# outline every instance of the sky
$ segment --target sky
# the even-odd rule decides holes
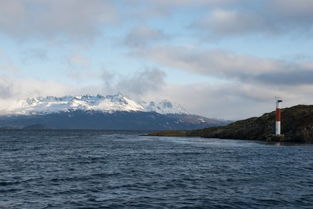
[[[191,113],[216,118],[235,120],[257,115],[274,110],[276,96],[284,100],[283,106],[287,107],[298,104],[313,104],[313,98],[313,0],[149,0],[0,0],[0,112],[4,112],[18,100],[30,97],[48,96],[112,94],[121,93],[137,101],[166,99],[181,105]]]

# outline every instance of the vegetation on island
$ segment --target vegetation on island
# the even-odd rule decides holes
[[[150,133],[149,135],[156,136],[183,136],[198,137],[213,138],[230,139],[257,140],[268,141],[273,140],[273,135],[275,131],[275,111],[268,113],[266,113],[259,117],[254,117],[247,119],[234,122],[228,125],[195,130],[187,131],[167,131]],[[284,135],[284,137],[279,139],[285,142],[298,142],[313,143],[313,105],[298,105],[288,108],[282,109],[282,132]]]

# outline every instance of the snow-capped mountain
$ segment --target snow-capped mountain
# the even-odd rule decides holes
[[[189,114],[181,107],[166,100],[159,102],[136,102],[120,94],[104,96],[100,95],[94,96],[86,95],[82,96],[46,97],[30,98],[20,101],[11,109],[9,114],[4,115],[0,115],[0,129],[20,128],[31,129],[90,129],[113,130],[166,130],[171,129],[175,130],[196,129],[226,124],[222,121]]]
[[[108,113],[112,113],[118,111],[123,111],[130,112],[134,111],[147,112],[156,112],[162,114],[185,114],[187,113],[183,108],[178,105],[172,104],[170,101],[164,100],[160,102],[147,102],[143,101],[138,103],[121,94],[114,95],[110,95],[104,96],[100,95],[92,96],[91,95],[75,96],[53,97],[54,96],[31,98],[27,98],[29,99],[19,101],[17,106],[9,112],[12,114],[18,114],[22,115],[33,114],[43,114],[61,112],[73,111],[77,110],[90,111],[99,111]]]

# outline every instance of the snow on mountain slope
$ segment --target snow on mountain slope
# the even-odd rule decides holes
[[[87,95],[81,96],[73,96],[55,97],[51,96],[45,97],[30,98],[18,102],[19,105],[10,111],[10,114],[39,114],[46,113],[61,112],[75,110],[81,110],[88,111],[92,110],[97,111],[109,112],[109,113],[117,111],[129,111],[157,112],[163,114],[187,113],[183,108],[177,105],[174,105],[170,102],[166,100],[159,102],[141,102],[140,104],[126,97],[121,94],[111,95],[104,96],[100,95],[94,96]]]

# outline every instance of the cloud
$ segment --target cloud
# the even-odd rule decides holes
[[[157,17],[168,17],[175,13],[190,11],[193,14],[201,15],[206,10],[205,14],[199,19],[194,22],[193,26],[199,30],[200,34],[206,33],[207,37],[220,37],[247,34],[277,34],[282,35],[290,33],[308,32],[312,32],[313,8],[311,0],[270,0],[258,1],[236,0],[152,0],[148,1],[140,0],[131,0],[123,2],[123,6],[119,6],[114,0],[65,0],[61,1],[57,0],[0,0],[0,33],[16,38],[19,40],[40,38],[52,40],[61,39],[78,41],[87,40],[92,40],[99,35],[104,28],[112,26],[118,27],[126,22],[130,22],[135,20],[143,22],[153,19]],[[154,36],[157,32],[160,36],[160,31],[153,31],[143,27],[135,28],[129,35],[129,39],[130,43],[138,44],[131,34],[141,34],[144,41],[146,36]]]
[[[196,7],[211,6],[216,6],[234,4],[239,2],[242,0],[170,0],[172,1],[164,0],[152,0],[148,1],[142,0],[131,0],[130,2],[131,4],[140,5],[145,5],[145,9],[147,6],[149,7],[161,9],[166,10],[176,9],[180,7],[184,7],[188,6],[188,7],[192,6]]]
[[[149,2],[156,5],[172,6],[187,5],[219,5],[229,3],[233,3],[238,1],[234,0],[174,0],[170,1],[166,0],[150,0]],[[143,0],[136,0],[139,2],[143,2]]]
[[[158,30],[156,30],[146,25],[139,25],[131,30],[126,37],[125,41],[126,45],[130,46],[131,47],[142,47],[150,44],[154,42],[168,39],[168,36],[163,33],[162,31]]]
[[[266,0],[266,5],[268,6],[267,9],[272,8],[273,11],[279,12],[279,14],[284,14],[285,18],[286,17],[305,19],[308,21],[312,19],[313,17],[312,10],[313,12],[313,2],[310,0]]]
[[[77,40],[90,40],[97,34],[100,32],[99,28],[110,23],[116,19],[117,13],[114,7],[109,1],[95,0],[66,0],[62,1],[56,0],[0,0],[0,32],[9,36],[14,37],[20,40],[38,38],[38,37],[46,39],[67,38]]]
[[[271,104],[275,95],[283,95],[281,92],[269,89],[270,91],[250,85],[234,83],[233,84],[213,85],[201,83],[196,83],[188,85],[167,85],[164,89],[161,96],[157,94],[157,97],[164,97],[176,103],[180,104],[190,112],[196,114],[204,115],[208,117],[228,119],[240,119],[257,115],[267,111],[271,111],[272,107]]]
[[[98,94],[96,93],[110,94],[120,92],[136,100],[143,100],[147,101],[154,100],[167,99],[172,102],[180,104],[192,113],[218,118],[231,119],[242,119],[247,117],[256,116],[274,109],[274,96],[281,96],[284,100],[284,106],[289,106],[299,104],[309,104],[313,101],[311,96],[313,89],[313,84],[299,85],[274,86],[268,85],[257,85],[254,83],[233,81],[235,82],[219,84],[211,84],[195,82],[191,84],[173,84],[165,82],[165,73],[158,69],[146,69],[127,76],[115,74],[108,71],[103,71],[103,79],[105,83],[110,84],[101,86],[97,84],[93,85],[75,86],[68,85],[53,81],[42,80],[27,78],[21,79],[5,76],[0,76],[0,114],[11,109],[15,104],[17,99],[30,97],[45,96],[51,95],[56,96],[88,94]]]
[[[25,99],[29,97],[47,96],[51,95],[56,96],[63,96],[67,94],[70,94],[76,90],[71,86],[63,84],[59,82],[50,81],[46,80],[42,80],[27,78],[22,79],[8,76],[0,76],[0,114],[6,114],[10,113],[10,111],[14,110],[16,106],[20,106],[19,101],[21,99]]]
[[[161,91],[157,91],[144,97],[145,101],[156,100],[160,98],[164,98],[181,105],[191,113],[202,115],[209,117],[220,118],[234,120],[242,119],[261,115],[266,112],[274,111],[275,105],[275,96],[278,96],[284,99],[283,107],[288,107],[300,104],[312,104],[313,100],[311,95],[313,90],[313,85],[301,86],[285,86],[281,88],[278,88],[266,85],[257,85],[241,82],[218,84],[196,83],[190,84],[180,84],[182,85],[166,84]]]
[[[131,75],[125,76],[115,74],[105,69],[103,72],[104,91],[108,93],[113,93],[120,92],[133,98],[137,99],[147,94],[160,90],[164,86],[165,82],[165,74],[163,71],[156,68],[146,69],[142,71],[138,71]]]
[[[164,84],[165,73],[162,71],[158,69],[146,69],[146,70],[139,72],[135,73],[134,76],[128,78],[124,78],[120,80],[117,84],[117,89],[121,89],[122,90],[128,94],[133,95],[141,95],[155,91],[160,89]]]
[[[106,69],[104,69],[103,68],[101,77],[104,83],[104,88],[107,90],[112,90],[114,83],[115,79],[117,75],[113,73]]]
[[[139,20],[144,20],[152,18],[159,18],[168,17],[177,12],[183,10],[186,14],[186,9],[193,12],[198,9],[204,9],[209,10],[216,7],[223,6],[235,5],[240,2],[244,0],[170,0],[172,1],[164,0],[148,0],[150,1],[142,0],[130,0],[125,2],[128,7],[130,11],[127,17],[141,19]]]
[[[313,71],[313,64],[309,62],[289,62],[281,60],[266,58],[262,58],[250,55],[240,54],[219,50],[207,50],[191,47],[159,46],[161,47],[153,47],[149,49],[145,49],[143,52],[138,49],[134,55],[147,58],[159,64],[170,67],[189,72],[207,76],[227,79],[231,81],[243,81],[245,82],[276,85],[303,85],[312,83]]]
[[[193,24],[193,28],[200,29],[206,32],[206,34],[212,38],[216,38],[222,36],[229,36],[240,35],[248,33],[254,33],[261,32],[265,30],[269,30],[268,26],[269,27],[264,19],[252,12],[247,12],[231,11],[220,9],[215,9],[212,13],[205,17],[197,21]]]
[[[136,99],[164,98],[181,104],[191,112],[213,117],[236,119],[271,111],[274,96],[281,96],[289,101],[287,105],[312,102],[311,95],[313,88],[313,61],[306,52],[304,58],[293,61],[268,58],[233,52],[228,50],[237,45],[236,40],[228,37],[239,37],[252,36],[258,40],[260,36],[276,36],[285,43],[285,36],[296,35],[296,37],[312,34],[313,14],[313,2],[309,0],[264,0],[260,1],[242,0],[129,0],[121,2],[110,0],[0,0],[0,34],[3,38],[5,50],[15,53],[11,58],[0,52],[0,103],[20,98],[52,95],[59,96],[67,94],[109,94],[119,92]],[[176,69],[171,75],[180,75],[179,70],[205,77],[202,81],[213,77],[227,82],[206,84],[193,78],[187,82],[192,84],[180,85],[166,82],[166,76],[163,67],[168,71]],[[227,49],[207,49],[208,44],[191,46],[195,40],[192,36],[196,27],[196,35],[212,38],[226,38],[230,41],[220,44]],[[57,45],[40,45],[42,40],[50,42],[84,43],[97,38],[97,45],[80,49]],[[128,49],[137,57],[136,66],[142,61],[158,68],[150,68],[140,71],[132,71],[126,63],[135,63],[123,54]],[[44,70],[48,77],[55,68],[68,69],[59,75],[54,74],[61,81],[31,79]],[[123,68],[113,72],[108,70],[98,71],[100,63],[107,62],[113,64],[119,62],[124,58]],[[20,59],[40,63],[34,66],[30,65],[24,70]],[[113,49],[111,43],[115,41],[121,43],[117,38],[125,37],[123,44]],[[28,40],[22,48],[9,40]],[[109,33],[110,39],[101,39],[102,31]],[[285,53],[305,53],[299,48]],[[84,55],[104,53],[104,58],[100,56],[89,57]],[[184,27],[194,21],[193,26],[186,31]],[[38,69],[49,60],[48,68]],[[69,52],[76,52],[67,57],[61,55]],[[127,75],[118,74],[123,70],[131,73]],[[304,44],[306,40],[300,40],[299,44]],[[174,35],[169,40],[168,34]],[[183,47],[175,46],[182,43]],[[275,50],[282,54],[286,52]],[[214,42],[209,46],[216,46]],[[224,44],[231,43],[230,47]],[[171,24],[177,24],[173,28]],[[267,37],[263,41],[268,42]]]
[[[24,99],[28,97],[47,96],[82,95],[80,94],[95,94],[100,93],[107,94],[120,92],[136,100],[144,100],[148,101],[151,99],[155,100],[166,99],[179,104],[187,108],[190,112],[217,118],[236,119],[257,114],[264,110],[270,109],[267,104],[276,95],[287,95],[282,92],[269,88],[262,88],[247,84],[238,84],[234,83],[225,85],[212,85],[195,83],[191,85],[173,85],[165,82],[165,73],[158,69],[147,69],[139,71],[132,75],[126,76],[117,75],[104,70],[103,79],[110,83],[109,88],[98,85],[77,86],[66,85],[58,82],[34,79],[29,78],[19,79],[11,77],[0,77],[0,113],[4,113],[11,110],[16,105],[18,99]],[[295,93],[291,90],[289,94],[293,95]],[[304,93],[309,94],[309,91],[301,91]],[[287,87],[286,92],[290,91]]]
[[[26,78],[21,79],[8,76],[0,76],[0,99],[18,99],[22,98],[42,96],[46,96],[50,95],[59,96],[72,92],[74,89],[73,87],[57,82],[45,80],[40,80],[36,79]]]
[[[264,83],[279,85],[287,85],[291,86],[298,85],[313,85],[313,68],[310,70],[300,69],[281,71],[283,72],[271,72],[266,74],[262,74],[256,77],[255,79],[260,81]]]
[[[303,33],[310,34],[312,33],[313,25],[313,4],[311,0],[266,0],[260,1],[242,2],[235,7],[220,7],[211,9],[206,15],[194,22],[193,27],[199,30],[202,35],[204,31],[206,37],[213,38],[219,38],[255,34],[274,36],[272,35],[287,35],[294,34],[298,35]]]

